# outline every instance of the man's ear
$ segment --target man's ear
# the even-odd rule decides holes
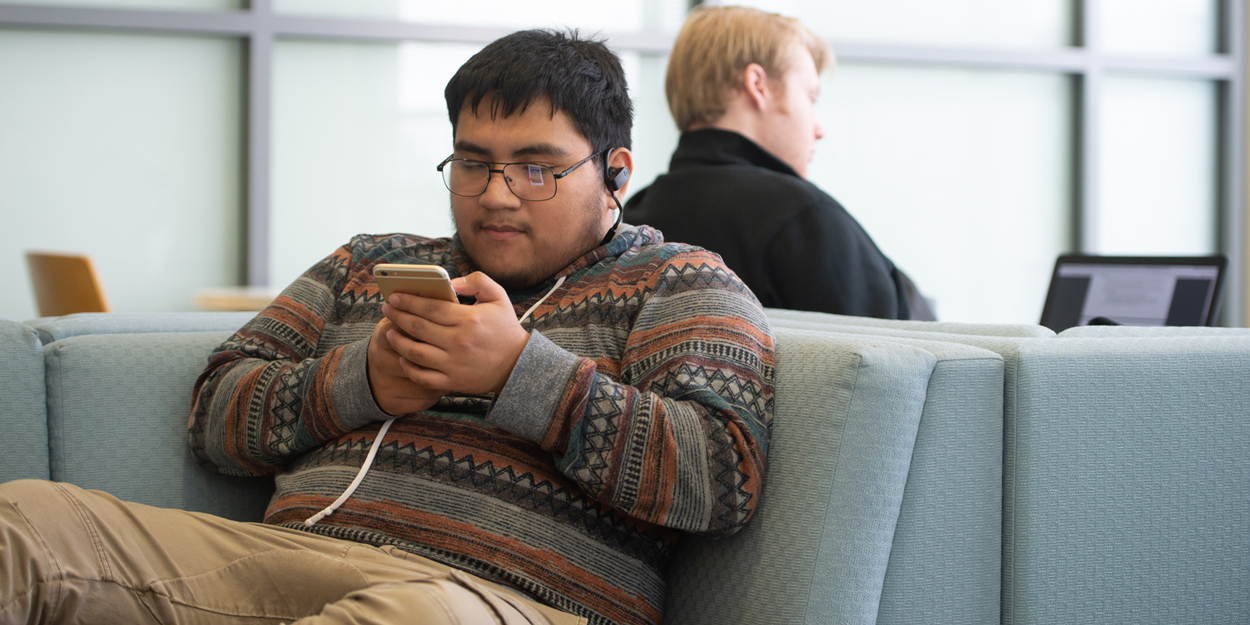
[[[609,156],[607,164],[609,172],[615,173],[612,177],[620,181],[616,194],[617,198],[624,197],[629,183],[629,175],[620,176],[626,169],[630,172],[634,172],[634,164],[632,158],[632,153],[626,148],[616,148]]]
[[[767,110],[772,94],[772,87],[769,83],[767,74],[762,66],[756,63],[751,63],[742,71],[742,89],[747,99],[757,111]]]

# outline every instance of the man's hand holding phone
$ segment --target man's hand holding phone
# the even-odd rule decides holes
[[[396,399],[421,396],[414,388],[439,395],[448,392],[474,393],[497,392],[502,390],[529,338],[529,334],[521,327],[505,289],[484,274],[477,272],[451,282],[456,293],[477,298],[474,305],[464,305],[427,296],[411,294],[410,289],[397,288],[384,303],[383,312],[385,318],[377,327],[370,345],[370,381],[374,383],[373,366],[376,350],[379,363],[389,365],[393,353],[405,378],[412,385],[396,390]],[[387,409],[375,384],[374,393],[380,406],[390,414],[400,414]],[[409,399],[395,402],[406,407],[419,403]],[[374,345],[379,338],[386,338],[386,349]],[[379,380],[388,390],[394,380]],[[385,373],[391,374],[390,367],[386,366]]]
[[[461,305],[398,293],[384,306],[383,313],[397,328],[386,333],[391,346],[401,357],[401,364],[408,379],[421,386],[446,392],[477,393],[500,392],[529,340],[529,333],[521,326],[505,289],[480,271],[452,282],[457,293],[477,298],[474,305]]]
[[[426,410],[435,404],[445,393],[418,385],[409,379],[403,368],[401,356],[391,347],[386,335],[396,329],[389,319],[383,319],[377,324],[371,337],[368,349],[368,376],[373,397],[377,405],[389,415],[398,416]]]
[[[368,370],[370,385],[375,401],[382,410],[391,415],[407,414],[428,409],[445,393],[414,383],[405,373],[400,356],[393,348],[386,336],[397,329],[390,320],[384,318],[374,329],[368,349]],[[396,292],[401,292],[455,302],[456,298],[447,273],[442,267],[430,265],[377,264],[372,271],[384,301]]]

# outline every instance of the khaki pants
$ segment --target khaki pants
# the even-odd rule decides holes
[[[385,623],[543,625],[584,625],[586,620],[536,603],[514,592],[430,560],[389,547],[378,548],[278,527],[229,521],[209,515],[122,502],[106,494],[52,482],[25,480],[0,485],[0,624],[45,623],[279,624]]]

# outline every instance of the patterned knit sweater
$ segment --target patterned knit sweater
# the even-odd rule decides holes
[[[661,622],[666,561],[679,532],[728,535],[747,523],[760,497],[773,403],[774,343],[762,309],[750,291],[710,251],[664,242],[655,229],[623,225],[610,244],[596,248],[542,284],[509,295],[519,316],[551,291],[551,295],[522,324],[532,334],[512,374],[499,395],[447,395],[429,410],[397,419],[386,434],[371,470],[345,505],[310,529],[301,523],[342,494],[357,472],[386,415],[372,399],[366,371],[367,345],[383,304],[370,269],[379,262],[439,264],[454,277],[474,271],[457,239],[429,239],[408,235],[358,236],[297,279],[278,299],[216,350],[196,383],[189,427],[190,446],[201,463],[231,475],[276,474],[276,490],[264,522],[375,545],[390,544],[515,588],[542,603],[589,618],[590,623],[655,624]]]

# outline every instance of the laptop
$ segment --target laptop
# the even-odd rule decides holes
[[[1215,326],[1228,261],[1225,255],[1182,257],[1127,257],[1068,254],[1057,259],[1040,323],[1057,332],[1076,326],[1089,325],[1178,326]]]

